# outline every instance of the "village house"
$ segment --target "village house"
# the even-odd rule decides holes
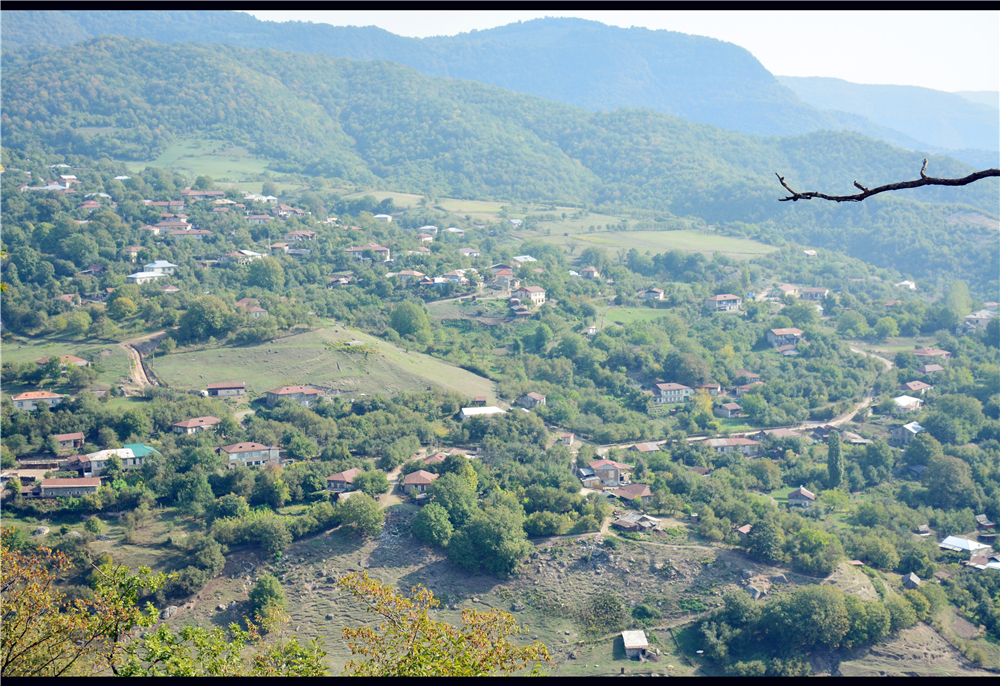
[[[737,369],[734,375],[734,380],[744,379],[748,382],[760,381],[761,379],[760,375],[757,374],[744,369]]]
[[[784,428],[772,429],[763,430],[753,435],[751,439],[762,442],[769,438],[777,440],[778,439],[792,438],[794,439],[803,438],[802,434],[794,430]]]
[[[652,392],[656,403],[660,404],[681,403],[686,401],[694,394],[694,390],[681,384],[673,383],[659,383],[654,385]]]
[[[939,545],[939,549],[948,550],[953,552],[966,553],[973,555],[990,550],[991,546],[964,538],[953,536],[947,536]]]
[[[70,355],[63,355],[58,357],[61,368],[65,368],[71,365],[81,367],[89,367],[91,363],[84,359]],[[36,365],[41,366],[45,366],[53,358],[47,357],[43,357],[35,361]]]
[[[645,300],[653,300],[662,301],[664,298],[664,291],[659,288],[649,288],[651,289],[644,290],[637,293],[637,298]]]
[[[209,416],[204,416],[178,422],[171,425],[173,432],[179,434],[193,434],[212,429],[215,425],[219,424],[221,420],[215,417]]]
[[[934,387],[921,381],[917,380],[901,384],[896,389],[916,393],[923,395],[928,390],[932,389]]]
[[[633,511],[624,513],[610,525],[613,527],[624,531],[633,532],[647,532],[659,528],[661,519]]]
[[[284,234],[284,238],[288,241],[292,242],[303,241],[310,241],[316,239],[317,233],[313,231],[303,230],[297,230]]]
[[[121,251],[124,257],[126,257],[133,263],[137,261],[138,254],[142,252],[145,248],[141,246],[131,246],[125,248]],[[156,230],[157,235],[159,230]]]
[[[804,288],[800,294],[800,298],[813,301],[823,301],[830,293],[829,289],[823,288]]]
[[[355,259],[360,260],[364,259],[364,253],[369,250],[381,261],[390,261],[390,250],[383,246],[373,243],[369,243],[362,246],[347,248],[346,252]]]
[[[536,305],[540,305],[545,303],[545,292],[544,288],[536,286],[523,286],[513,292],[512,296],[519,298],[522,302],[529,301]]]
[[[635,443],[627,449],[629,450],[645,454],[660,452],[660,446],[651,442]]]
[[[460,414],[462,420],[478,416],[485,417],[507,413],[499,407],[491,406],[486,407],[470,407],[462,408]]]
[[[426,277],[425,273],[409,269],[399,271],[396,275],[402,285],[406,286],[411,279],[419,281],[421,279]]]
[[[58,405],[64,399],[62,395],[46,391],[28,391],[12,397],[15,409],[20,410],[32,411],[38,409],[38,405],[41,401],[47,403],[50,408]]]
[[[800,290],[796,285],[784,284],[773,289],[768,295],[773,298],[780,298],[786,296],[798,297]]]
[[[739,452],[748,457],[756,457],[759,449],[759,443],[746,438],[713,438],[707,440],[708,445],[718,454],[726,454],[734,452]]]
[[[904,395],[893,399],[898,413],[903,414],[918,411],[921,409],[923,402],[921,399],[910,396]]]
[[[985,513],[974,516],[977,524],[977,530],[981,532],[985,532],[992,531],[996,527],[996,523],[990,520]]]
[[[706,383],[700,383],[695,386],[696,391],[701,390],[707,391],[712,397],[716,397],[720,395],[722,391],[722,387],[720,383],[708,382]]]
[[[143,271],[126,276],[126,283],[133,283],[139,285],[152,281],[154,281],[167,275],[161,272],[151,272]]]
[[[439,231],[439,227],[432,225],[425,225],[418,228],[417,231],[431,236],[436,235]]]
[[[43,480],[40,485],[40,497],[45,498],[76,497],[97,493],[101,485],[101,478],[55,478]]]
[[[788,344],[798,344],[802,339],[804,332],[796,328],[780,328],[769,330],[766,336],[768,343],[775,347],[782,346]]]
[[[649,505],[653,497],[653,492],[647,484],[631,484],[621,487],[614,491],[614,495],[621,499],[636,505],[645,506]]]
[[[511,226],[515,228],[519,228],[523,223],[524,222],[520,219],[509,219],[508,222]]]
[[[347,470],[327,477],[327,489],[332,491],[341,492],[353,490],[353,479],[364,471],[356,467]]]
[[[574,433],[560,433],[559,436],[559,441],[564,445],[568,446],[572,446],[574,442]]]
[[[373,218],[377,221],[385,223],[391,223],[393,219],[391,215],[385,214],[376,214]]]
[[[246,220],[249,223],[258,225],[267,223],[272,218],[268,215],[249,215]]]
[[[74,432],[76,433],[58,434],[52,436],[59,444],[60,450],[82,448],[85,441],[85,435],[81,432]]]
[[[803,250],[803,254],[808,258],[812,258],[817,256],[818,254],[816,250]]]
[[[811,508],[816,498],[815,494],[800,486],[799,488],[788,493],[788,503],[789,507],[798,506],[808,509]]]
[[[280,400],[288,399],[299,404],[304,407],[309,407],[317,402],[322,396],[322,392],[315,388],[304,385],[293,385],[291,386],[285,386],[272,390],[266,391],[266,401],[268,406],[272,407]]]
[[[984,309],[969,314],[964,317],[964,323],[968,324],[977,329],[985,329],[990,319],[996,316],[996,312],[989,309]]]
[[[68,304],[73,307],[80,306],[80,297],[75,294],[61,294],[63,295],[56,296],[52,298],[53,300],[67,303]]]
[[[594,280],[600,276],[599,272],[594,266],[589,266],[580,270],[580,274],[582,278]]]
[[[720,294],[705,299],[705,308],[716,311],[734,311],[739,310],[742,303],[742,298],[731,294]]]
[[[167,275],[173,275],[175,269],[178,265],[173,264],[167,261],[162,260],[158,260],[152,263],[144,265],[144,271],[149,272],[155,272]]]
[[[225,446],[215,449],[221,454],[228,457],[230,467],[241,464],[245,466],[261,466],[270,462],[278,463],[281,449],[277,446],[268,446],[254,442],[244,442]]]
[[[915,283],[909,280],[905,280],[894,285],[900,287],[905,288],[909,290],[916,290],[917,287]]]
[[[175,286],[167,284],[161,287],[160,291],[166,294],[171,294],[175,293],[180,292],[181,289]]]
[[[459,249],[460,254],[461,254],[467,257],[477,257],[481,255],[481,253],[478,249],[470,248],[463,248]]]
[[[736,533],[741,541],[746,541],[753,527],[752,523],[737,527],[734,523],[731,530]]]
[[[209,397],[226,397],[243,395],[246,393],[245,382],[211,382],[206,385],[206,390]]]
[[[102,450],[84,455],[80,455],[70,459],[66,469],[78,471],[81,477],[98,477],[105,471],[108,460],[114,457],[119,459],[123,469],[133,469],[141,466],[141,462],[137,464],[135,454],[129,446],[124,448]]]
[[[917,357],[922,359],[933,358],[940,358],[946,360],[951,358],[951,353],[944,350],[932,348],[921,348],[913,350],[913,354]]]
[[[421,493],[425,493],[430,485],[438,478],[438,475],[424,470],[418,470],[407,475],[403,480],[403,489],[404,493],[409,494],[414,492]]]
[[[546,405],[546,396],[535,392],[530,392],[516,399],[515,404],[524,407],[528,409],[532,409],[540,405]]]
[[[284,242],[277,242],[270,245],[269,248],[272,252],[273,255],[276,252],[287,253],[289,248],[289,244]]]
[[[520,282],[514,275],[512,271],[508,269],[494,273],[494,282],[502,288],[507,289],[517,288]]]
[[[593,470],[595,476],[599,479],[602,486],[607,487],[619,487],[627,482],[626,475],[630,474],[634,468],[633,466],[606,459],[601,459],[589,463],[589,467]]]
[[[630,658],[641,657],[645,656],[649,648],[648,640],[643,630],[636,630],[634,631],[622,631],[621,635],[623,640],[626,657]]]
[[[750,393],[754,391],[756,386],[762,386],[764,382],[758,381],[754,381],[747,384],[740,385],[735,387],[734,391],[737,398],[742,398],[744,394]]]
[[[742,409],[740,405],[731,402],[729,403],[725,403],[713,409],[713,413],[716,416],[729,419],[737,417],[742,414]]]

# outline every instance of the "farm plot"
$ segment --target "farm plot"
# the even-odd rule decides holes
[[[170,386],[182,389],[200,389],[209,381],[245,381],[248,391],[259,395],[272,388],[295,384],[313,384],[342,392],[371,394],[421,390],[431,386],[461,393],[469,397],[484,396],[496,399],[491,381],[426,355],[407,351],[358,331],[337,326],[281,338],[260,345],[241,347],[231,346],[177,353],[157,358],[152,364],[155,374]],[[340,345],[358,340],[360,346]]]
[[[638,231],[579,233],[571,236],[555,235],[538,237],[543,241],[566,247],[575,243],[579,251],[591,247],[602,247],[613,253],[621,249],[628,250],[634,248],[641,253],[648,251],[655,254],[677,249],[686,252],[700,252],[708,256],[718,252],[736,259],[748,260],[757,256],[778,250],[778,248],[749,240],[686,230],[677,231]]]

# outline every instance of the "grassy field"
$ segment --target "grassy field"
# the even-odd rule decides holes
[[[700,252],[710,257],[715,251],[736,259],[749,259],[779,249],[749,240],[686,230],[678,231],[641,231],[580,233],[568,236],[560,235],[538,236],[540,240],[562,246],[568,250],[568,246],[575,243],[579,252],[589,247],[597,247],[604,248],[614,255],[619,249],[629,250],[634,248],[641,253],[648,251],[655,254],[677,249],[686,252]],[[524,237],[534,237],[529,232]]]
[[[419,353],[409,353],[391,344],[358,331],[336,326],[278,339],[257,346],[231,347],[176,353],[155,359],[152,364],[155,374],[170,386],[180,389],[197,389],[212,381],[245,381],[249,392],[260,394],[277,386],[309,383],[333,388],[345,393],[378,393],[422,390],[432,386],[465,394],[470,397],[487,396],[494,402],[496,398],[491,381]],[[332,342],[359,340],[372,351],[368,356],[331,349]]]
[[[93,387],[106,389],[130,375],[128,355],[117,345],[105,343],[82,343],[60,338],[32,339],[18,338],[13,341],[3,341],[0,351],[3,361],[23,363],[32,362],[43,357],[69,355],[90,359],[92,355],[101,371]],[[38,390],[31,387],[22,387],[16,384],[5,384],[3,390],[4,394],[15,394],[28,390]],[[47,389],[63,393],[75,392],[67,387],[58,386]]]
[[[598,317],[603,315],[606,322],[614,322],[623,325],[638,321],[641,322],[648,322],[668,315],[671,310],[663,309],[652,309],[644,307],[613,307],[607,310],[606,314],[598,310]]]
[[[238,179],[248,175],[255,175],[266,171],[268,166],[267,160],[255,158],[244,148],[233,147],[224,142],[204,139],[181,139],[168,147],[157,159],[142,162],[130,161],[124,162],[131,171],[140,171],[148,166],[168,168],[178,171],[193,179],[200,175],[208,175],[216,179]]]

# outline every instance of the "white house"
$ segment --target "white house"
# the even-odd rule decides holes
[[[694,390],[689,387],[675,383],[662,383],[654,385],[653,394],[655,402],[660,404],[677,403],[681,403],[685,401],[694,394]]]
[[[506,412],[499,407],[491,406],[485,407],[470,407],[461,409],[461,419],[464,420],[472,417],[481,416],[493,416],[499,414],[505,414]]]
[[[922,406],[923,402],[921,399],[912,397],[912,396],[903,395],[893,399],[898,411],[901,413],[907,413],[920,410]]]
[[[142,284],[166,276],[166,274],[159,272],[142,271],[127,276],[126,279],[127,283]]]
[[[378,214],[374,215],[374,219],[381,222],[386,223],[392,223],[392,216],[385,214]]]
[[[173,264],[163,260],[158,260],[152,263],[144,265],[144,271],[149,272],[156,272],[169,275],[173,275],[175,269],[178,265]]]
[[[720,294],[705,299],[705,308],[716,311],[730,311],[739,310],[742,303],[742,298],[731,294]]]
[[[545,292],[544,288],[536,286],[524,286],[513,292],[513,296],[518,298],[522,301],[529,300],[536,305],[540,305],[545,303]]]

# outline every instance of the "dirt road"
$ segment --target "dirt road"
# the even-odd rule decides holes
[[[165,330],[121,342],[117,344],[126,352],[130,361],[130,375],[131,381],[130,386],[136,387],[140,390],[147,388],[160,385],[155,379],[151,379],[147,376],[146,369],[142,361],[140,350],[145,349],[152,350],[166,334]]]

